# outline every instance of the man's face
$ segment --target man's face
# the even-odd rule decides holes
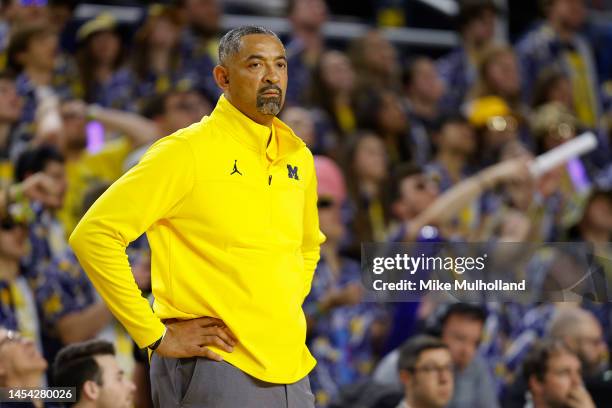
[[[62,134],[63,144],[72,148],[85,149],[87,142],[86,131],[87,121],[84,104],[80,101],[73,100],[75,101],[67,101],[60,106],[60,115],[62,119]]]
[[[327,6],[324,0],[296,0],[294,6],[293,11],[290,17],[293,24],[301,29],[315,32],[318,31],[323,24],[327,19]]]
[[[409,219],[421,213],[436,200],[439,194],[439,186],[435,181],[423,174],[415,174],[404,178],[400,182],[400,204],[399,202],[400,212],[399,216],[403,219]]]
[[[405,376],[405,381],[406,395],[415,405],[434,408],[446,406],[452,397],[454,388],[452,359],[448,350],[441,348],[427,350],[422,352],[416,364],[414,369],[409,375]]]
[[[586,9],[584,0],[555,0],[551,6],[552,10],[551,11],[553,18],[561,23],[566,28],[574,31],[580,29],[584,22],[586,17]]]
[[[57,208],[61,208],[66,190],[67,190],[67,181],[65,167],[64,163],[56,161],[50,161],[45,167],[43,171],[46,175],[50,177],[55,183],[58,189],[58,194],[61,198],[60,204]]]
[[[482,46],[494,38],[496,23],[496,16],[493,10],[486,9],[481,12],[479,16],[471,21],[466,28],[467,34],[478,46]]]
[[[586,210],[585,217],[589,225],[598,229],[604,230],[608,232],[608,234],[612,234],[612,198],[605,196],[599,196],[592,199]]]
[[[5,122],[12,123],[19,120],[23,106],[23,100],[17,93],[14,81],[7,79],[0,79],[0,122]]]
[[[35,373],[43,373],[47,367],[47,363],[40,353],[37,349],[33,341],[24,339],[18,333],[0,329],[0,377],[7,376],[10,378],[21,377]]]
[[[24,66],[34,66],[40,69],[49,70],[53,70],[58,51],[59,39],[57,34],[51,32],[47,32],[31,38],[27,50],[19,55],[18,58]]]
[[[121,44],[119,36],[113,31],[103,31],[93,35],[89,40],[89,46],[93,59],[99,64],[114,64],[118,57],[121,49]]]
[[[451,122],[444,125],[440,131],[440,147],[462,155],[470,155],[475,151],[476,145],[476,137],[473,130],[469,124],[460,122]]]
[[[288,77],[285,50],[281,42],[273,36],[261,34],[253,34],[242,37],[240,50],[234,55],[229,57],[225,67],[221,67],[226,73],[225,81],[219,84],[230,101],[235,106],[243,113],[255,121],[262,124],[270,122],[272,118],[278,114],[283,106]]]
[[[575,350],[581,361],[583,369],[587,375],[595,375],[602,370],[604,361],[608,351],[603,335],[602,327],[597,320],[592,316],[588,319],[586,319],[579,325],[578,334],[575,339]]]
[[[437,103],[444,94],[445,92],[445,85],[439,75],[434,63],[428,59],[424,58],[415,63],[414,72],[414,77],[409,92],[416,98],[422,99],[432,103]]]
[[[102,371],[102,386],[100,386],[96,406],[100,408],[131,408],[132,406],[135,387],[134,383],[125,377],[123,370],[119,366],[115,357],[111,355],[103,355],[95,357],[97,363]]]
[[[483,323],[482,322],[472,318],[454,314],[447,319],[442,330],[442,334],[441,339],[449,348],[455,368],[456,367],[460,370],[465,369],[472,361],[475,355],[482,336]]]
[[[548,408],[569,408],[569,394],[574,388],[583,386],[580,361],[575,355],[565,352],[552,355],[549,359],[547,365],[547,369],[542,382],[533,376],[530,380],[530,390],[534,395],[534,399],[542,401]]]
[[[221,11],[218,0],[187,0],[185,3],[187,16],[193,28],[203,35],[208,36],[215,35],[219,30],[219,24],[221,15]]]

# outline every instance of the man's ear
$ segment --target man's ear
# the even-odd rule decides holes
[[[229,84],[229,70],[225,67],[221,65],[217,65],[213,70],[213,75],[216,83],[224,92],[228,90]]]
[[[411,375],[409,371],[405,370],[400,370],[399,373],[399,378],[401,383],[405,386],[411,379]]]
[[[99,386],[94,381],[88,380],[90,381],[86,381],[83,385],[82,395],[85,399],[94,401],[98,399],[99,395]]]
[[[541,382],[537,379],[535,375],[531,375],[528,380],[528,389],[533,393],[539,393],[542,387],[542,386]]]

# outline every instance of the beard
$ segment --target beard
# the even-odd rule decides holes
[[[257,96],[256,105],[257,111],[265,115],[269,115],[276,116],[280,112],[282,105],[282,90],[278,86],[273,85],[262,88]],[[280,93],[276,96],[267,96],[261,95],[265,92],[270,90],[275,90]]]

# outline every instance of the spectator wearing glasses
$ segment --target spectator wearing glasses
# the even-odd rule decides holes
[[[39,388],[43,386],[44,373],[48,365],[33,341],[25,338],[18,331],[8,330],[4,327],[0,326],[0,387],[16,389],[27,388]],[[39,408],[46,406],[40,401],[35,401],[32,403],[20,403],[10,404],[0,403],[0,406],[33,407]]]
[[[397,367],[400,379],[405,392],[405,397],[396,408],[441,408],[446,407],[453,395],[454,386],[453,381],[453,364],[450,352],[447,345],[435,337],[423,335],[419,335],[407,340],[399,352],[399,357],[397,361]]]
[[[448,408],[490,408],[499,407],[492,376],[483,357],[478,354],[478,347],[482,338],[486,314],[482,308],[474,305],[463,303],[456,303],[449,306],[445,305],[439,309],[440,313],[434,314],[435,319],[428,332],[438,337],[449,353],[449,364],[454,375],[450,375],[451,383],[454,379],[454,393],[449,397]],[[390,385],[400,388],[400,383],[406,384],[406,377],[398,377],[396,367],[402,367],[402,358],[404,347],[391,352],[381,361],[374,373],[374,381],[384,385]],[[446,406],[447,400],[440,406]]]
[[[359,382],[368,376],[373,367],[375,358],[374,349],[384,338],[386,326],[382,312],[375,304],[363,302],[364,290],[360,280],[360,266],[358,262],[340,255],[340,245],[346,231],[341,219],[340,207],[346,196],[346,189],[340,168],[330,159],[323,156],[315,156],[315,167],[318,179],[318,207],[321,229],[327,238],[321,247],[321,257],[313,281],[311,291],[304,304],[304,308],[309,326],[308,343],[318,363],[311,375],[311,386],[319,407],[326,407],[339,396],[341,387]]]

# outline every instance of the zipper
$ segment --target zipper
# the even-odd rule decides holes
[[[269,175],[268,178],[268,185],[271,185],[272,177],[272,175]]]

